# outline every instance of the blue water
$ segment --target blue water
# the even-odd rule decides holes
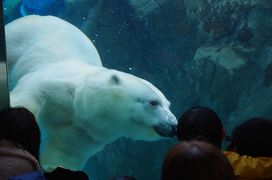
[[[247,1],[217,0],[205,1],[173,0],[169,1],[165,0],[96,0],[90,1],[86,0],[78,1],[56,1],[4,0],[4,10],[6,23],[21,16],[29,14],[56,15],[70,22],[80,28],[93,42],[98,50],[104,66],[133,74],[145,79],[157,86],[171,102],[171,109],[178,118],[188,108],[195,105],[207,106],[215,110],[223,120],[228,133],[236,125],[251,117],[258,116],[271,117],[272,113],[270,109],[272,102],[271,94],[272,54],[272,4],[270,0],[263,0],[256,2]],[[142,179],[159,179],[162,160],[167,149],[174,143],[176,139],[163,140],[156,142],[135,142],[125,139],[119,139],[118,141],[105,147],[103,151],[90,158],[84,169],[92,179],[106,179],[119,175],[130,175]]]

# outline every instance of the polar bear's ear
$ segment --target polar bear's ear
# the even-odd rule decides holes
[[[120,78],[116,75],[111,75],[110,79],[110,83],[114,85],[119,85],[121,82]]]

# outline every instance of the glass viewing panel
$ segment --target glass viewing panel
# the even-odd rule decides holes
[[[271,117],[272,97],[272,20],[272,1],[268,0],[253,1],[249,0],[211,0],[207,1],[201,0],[60,0],[56,1],[50,0],[4,0],[4,12],[6,24],[18,18],[32,14],[57,16],[69,22],[77,27],[91,39],[99,54],[104,67],[129,73],[147,80],[160,89],[171,103],[171,110],[178,120],[182,113],[190,107],[200,105],[209,107],[216,111],[222,119],[228,135],[234,126],[252,117],[258,116]],[[108,179],[115,176],[128,175],[141,179],[159,179],[163,158],[168,148],[176,142],[176,138],[163,138],[157,141],[135,141],[125,138],[121,138],[105,146],[101,151],[90,157],[83,170],[93,179]],[[105,133],[111,130],[105,129]]]

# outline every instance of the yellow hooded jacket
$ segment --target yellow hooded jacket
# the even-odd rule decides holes
[[[242,156],[234,152],[226,151],[224,153],[225,155],[228,159],[234,170],[234,174],[235,174],[238,180],[257,180],[266,179],[272,180],[272,158],[268,157],[253,157],[244,155]]]

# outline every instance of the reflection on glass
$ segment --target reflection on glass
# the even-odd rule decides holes
[[[4,108],[9,106],[9,99],[8,84],[7,69],[6,54],[5,49],[6,51],[5,44],[5,39],[4,26],[4,22],[3,11],[1,11],[0,14],[0,52],[0,109]],[[4,9],[2,7],[2,3],[0,3],[0,9]]]

